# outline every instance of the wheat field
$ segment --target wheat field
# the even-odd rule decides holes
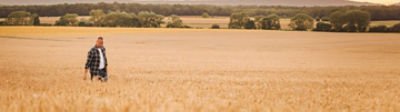
[[[304,112],[335,111],[356,112],[381,111],[396,112],[400,111],[400,34],[384,33],[347,33],[241,30],[181,29],[111,28],[59,27],[0,27],[0,111],[33,111],[37,112],[46,111],[60,112],[81,111],[101,112],[114,111],[171,111],[175,112],[186,111],[200,112],[225,111],[242,112],[297,111]],[[86,56],[88,51],[95,43],[97,36],[103,36],[109,63],[109,72],[110,80],[106,83],[95,81],[82,80]]]

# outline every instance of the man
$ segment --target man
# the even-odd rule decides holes
[[[86,80],[88,71],[89,71],[90,68],[91,80],[93,80],[93,77],[98,77],[98,80],[102,81],[107,82],[108,78],[107,73],[107,61],[105,49],[103,46],[103,38],[99,36],[96,42],[96,44],[93,48],[92,47],[88,53],[87,61],[86,62],[85,67],[84,80]]]

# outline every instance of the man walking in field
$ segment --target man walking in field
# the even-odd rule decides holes
[[[88,71],[89,71],[90,68],[91,80],[93,80],[93,77],[97,78],[102,81],[107,82],[108,78],[107,73],[107,61],[105,49],[103,45],[103,38],[99,36],[96,42],[96,44],[93,48],[92,47],[88,53],[87,61],[86,62],[85,67],[84,80],[86,80]]]

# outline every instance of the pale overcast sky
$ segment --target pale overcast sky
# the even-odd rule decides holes
[[[351,0],[354,1],[368,2],[377,3],[388,4],[399,3],[400,1],[400,0]]]

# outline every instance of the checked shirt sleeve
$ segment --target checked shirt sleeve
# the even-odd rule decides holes
[[[107,67],[108,63],[106,55],[106,50],[105,47],[103,52],[104,54],[105,63],[105,67]]]
[[[85,65],[85,69],[89,69],[89,68],[91,65],[93,55],[91,51],[88,52],[87,60]]]

